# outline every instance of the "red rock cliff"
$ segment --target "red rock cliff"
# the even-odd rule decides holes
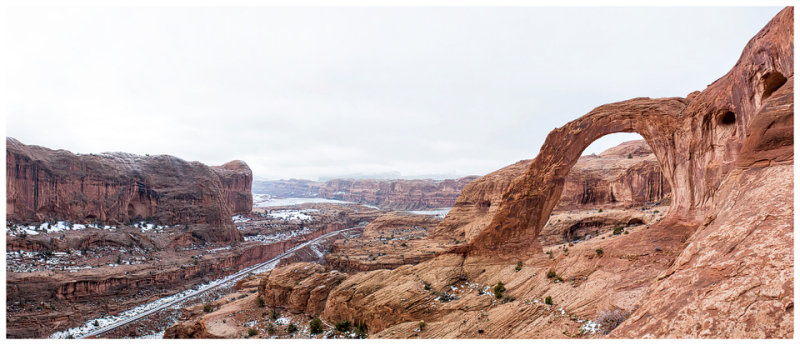
[[[227,203],[233,213],[238,214],[245,214],[251,212],[253,202],[251,189],[253,180],[253,175],[251,170],[245,162],[240,160],[236,160],[227,163],[221,166],[214,166],[210,168],[218,175],[221,182]]]
[[[231,222],[232,212],[226,200],[226,192],[217,174],[210,167],[198,162],[188,162],[168,155],[142,156],[123,153],[111,153],[79,155],[63,150],[53,150],[42,147],[25,145],[12,138],[7,138],[7,216],[9,220],[21,222],[55,219],[82,222],[126,223],[138,219],[148,219],[161,224],[209,224],[216,230],[211,231],[209,240],[222,241],[236,241],[242,238]]]

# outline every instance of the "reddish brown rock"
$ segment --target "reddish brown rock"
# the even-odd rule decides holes
[[[231,210],[235,214],[246,214],[252,211],[253,202],[251,188],[253,180],[253,175],[251,170],[245,162],[240,160],[236,160],[227,163],[221,166],[214,166],[210,168],[218,175],[224,192],[226,200]]]
[[[555,210],[569,210],[579,208],[608,208],[631,207],[657,203],[669,197],[670,189],[669,182],[664,178],[657,160],[645,141],[639,140],[626,142],[605,151],[598,155],[586,155],[580,157],[567,176],[561,197],[556,206]]]
[[[324,308],[329,292],[347,278],[347,274],[336,271],[326,271],[323,266],[313,263],[296,263],[277,268],[266,277],[262,278],[259,288],[259,294],[264,300],[267,306],[284,308],[296,313],[304,313],[308,315],[319,315]]]
[[[381,208],[400,210],[410,210],[448,207],[452,206],[464,186],[476,178],[476,176],[469,176],[457,179],[435,180],[384,180],[362,179],[336,179],[325,182],[302,180],[256,181],[256,192],[268,194],[279,197],[318,197],[352,202],[377,206]]]
[[[7,219],[17,222],[39,221],[55,219],[84,223],[101,221],[107,224],[124,224],[139,219],[149,219],[160,224],[208,224],[212,227],[208,233],[208,240],[221,241],[240,241],[242,237],[235,228],[231,220],[232,213],[227,201],[226,190],[214,170],[199,162],[188,162],[172,156],[140,156],[123,153],[113,153],[77,155],[64,150],[53,150],[42,147],[25,145],[12,138],[7,138]],[[217,169],[222,173],[228,169]]]

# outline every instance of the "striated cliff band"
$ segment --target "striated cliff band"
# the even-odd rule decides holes
[[[325,182],[293,179],[289,180],[267,181],[255,181],[254,186],[254,192],[268,194],[278,197],[317,197],[371,205],[386,209],[409,210],[451,207],[464,186],[478,176],[468,176],[457,179],[435,180],[384,180],[362,179],[336,179]]]
[[[165,225],[186,224],[210,224],[209,241],[240,241],[241,236],[232,224],[231,217],[234,213],[249,213],[252,207],[251,183],[253,174],[243,161],[234,161],[218,167],[210,167],[198,162],[188,162],[172,156],[140,156],[126,153],[76,154],[63,150],[53,150],[42,147],[25,145],[12,138],[7,138],[6,146],[7,156],[7,219],[18,223],[51,220],[67,220],[75,222],[101,222],[107,224],[129,224],[135,221],[146,220]]]
[[[703,90],[691,93],[685,98],[639,98],[603,105],[551,132],[534,160],[523,161],[473,181],[465,187],[449,214],[432,232],[433,238],[459,238],[463,241],[419,264],[343,275],[303,263],[289,265],[258,278],[258,297],[267,302],[266,308],[290,314],[295,322],[307,322],[319,314],[327,335],[345,334],[351,323],[359,326],[353,335],[386,338],[793,338],[793,237],[793,8],[787,7],[748,42],[734,68]],[[564,195],[588,195],[568,192],[568,176],[586,147],[597,138],[616,132],[641,133],[657,160],[661,173],[635,182],[647,187],[641,197],[648,201],[670,195],[670,209],[652,225],[634,223],[605,230],[594,237],[567,244],[541,244],[538,238]],[[245,337],[249,326],[259,336],[294,337],[291,329],[275,328],[269,319],[257,317],[224,326],[215,322],[236,315],[267,315],[265,307],[256,305],[252,302],[230,303],[211,314],[188,316],[167,331],[169,337],[217,336]],[[562,201],[575,204],[591,198],[600,205],[621,195],[615,186],[606,192],[592,192],[593,197]],[[317,288],[307,282],[316,278],[335,282],[336,287]]]

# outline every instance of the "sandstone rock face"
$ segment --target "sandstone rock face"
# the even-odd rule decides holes
[[[664,178],[657,160],[645,141],[639,140],[623,143],[598,155],[588,155],[580,157],[567,176],[561,197],[555,209],[562,210],[581,208],[596,208],[629,207],[658,203],[668,197],[670,192],[669,182]]]
[[[227,163],[221,166],[215,166],[210,168],[218,175],[223,188],[228,205],[234,214],[246,214],[252,211],[253,202],[251,188],[253,180],[253,175],[251,170],[245,162],[240,160],[236,160]]]
[[[198,162],[188,162],[172,156],[140,156],[122,153],[76,155],[64,150],[52,150],[42,147],[25,145],[12,138],[7,138],[7,218],[17,222],[59,219],[81,222],[127,223],[137,219],[149,219],[162,224],[208,224],[213,227],[208,240],[223,241],[240,241],[242,236],[236,231],[231,220],[232,213],[227,200],[228,193],[216,171]],[[219,168],[219,172],[229,176],[237,175],[226,168]]]
[[[326,271],[323,266],[313,263],[296,263],[274,269],[270,274],[262,279],[259,285],[259,295],[263,297],[267,306],[285,308],[296,313],[304,313],[308,315],[319,315],[322,311],[330,291],[347,278],[347,274],[336,271]]]
[[[458,179],[434,180],[383,180],[361,179],[335,179],[323,183],[319,182],[302,180],[258,181],[256,192],[269,194],[280,197],[318,197],[374,205],[385,209],[408,210],[451,207],[464,186],[476,178],[474,175]]]

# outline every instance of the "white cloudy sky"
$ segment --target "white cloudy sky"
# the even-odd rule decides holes
[[[315,178],[326,176],[386,174],[458,176],[487,173],[519,160],[534,157],[548,132],[602,104],[642,96],[654,97],[683,96],[716,80],[733,66],[747,41],[777,13],[781,8],[309,8],[35,8],[8,8],[7,86],[7,135],[26,143],[84,153],[111,151],[172,155],[213,165],[243,158],[260,178]],[[630,137],[623,135],[596,142],[586,153],[600,151]]]

